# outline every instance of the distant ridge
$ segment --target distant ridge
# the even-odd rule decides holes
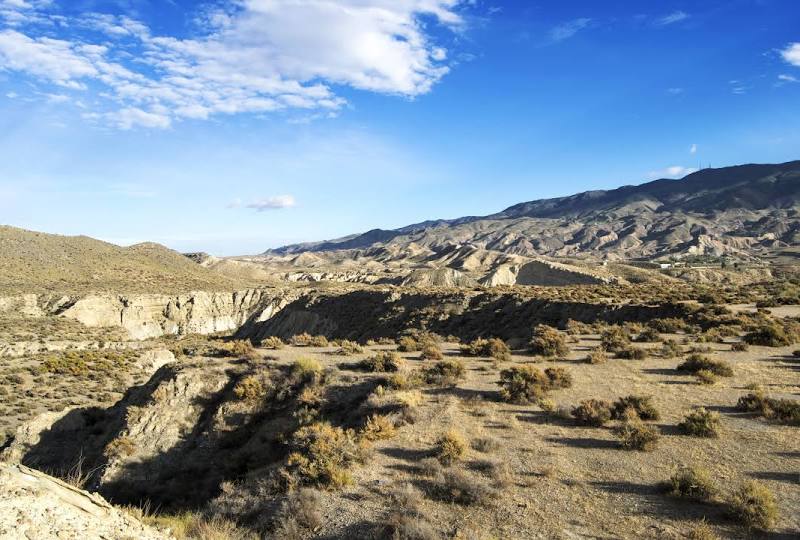
[[[510,254],[529,256],[586,256],[617,259],[648,259],[672,255],[723,254],[747,255],[761,250],[796,245],[800,240],[798,229],[798,207],[800,203],[800,160],[779,164],[752,164],[698,171],[680,180],[661,179],[634,186],[625,186],[611,190],[589,191],[570,196],[519,203],[493,215],[428,221],[393,230],[377,229],[339,239],[286,246],[265,252],[264,256],[283,256],[311,252],[319,253],[348,250],[367,250],[389,246],[401,247],[412,243],[436,251],[450,245],[466,244]]]

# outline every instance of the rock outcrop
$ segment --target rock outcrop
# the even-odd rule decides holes
[[[99,495],[86,492],[36,470],[17,464],[0,464],[0,538],[11,540],[101,539],[116,540],[168,540],[175,537],[156,530],[143,524],[132,516],[114,507]]]

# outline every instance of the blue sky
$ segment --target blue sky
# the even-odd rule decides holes
[[[608,1],[358,0],[232,0],[203,3],[173,0],[0,0],[0,223],[61,234],[85,234],[122,244],[152,239],[179,250],[203,250],[222,255],[253,253],[287,243],[336,237],[373,228],[392,228],[427,219],[493,213],[518,202],[683,175],[698,166],[800,160],[800,5],[794,0]]]

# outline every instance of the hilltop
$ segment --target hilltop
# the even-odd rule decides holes
[[[107,291],[116,293],[179,292],[194,290],[233,290],[246,285],[242,280],[225,276],[205,268],[176,252],[156,243],[143,243],[128,247],[122,247],[83,236],[71,237],[35,232],[8,226],[0,226],[0,294],[55,292],[53,293],[71,293],[91,291]]]

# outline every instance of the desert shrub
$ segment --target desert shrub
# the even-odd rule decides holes
[[[417,340],[409,336],[405,336],[400,339],[398,343],[398,351],[403,352],[417,352],[421,350],[422,346]]]
[[[705,369],[701,369],[694,374],[697,379],[697,383],[704,385],[712,385],[716,383],[719,377],[713,372],[709,370]]]
[[[677,341],[673,340],[665,340],[660,350],[660,355],[664,358],[673,358],[679,356],[683,354],[683,348]]]
[[[602,426],[611,419],[611,406],[607,401],[592,399],[581,401],[581,403],[573,409],[571,413],[576,422],[580,424],[598,427]]]
[[[288,497],[281,507],[276,520],[274,536],[287,540],[300,540],[308,535],[308,533],[317,529],[323,524],[323,518],[320,509],[322,505],[322,496],[317,490],[309,488],[299,488],[290,492]]]
[[[109,460],[131,456],[136,450],[136,446],[134,441],[130,437],[124,436],[120,436],[109,442],[106,446],[103,453]]]
[[[446,433],[436,442],[435,455],[441,464],[447,466],[451,465],[455,462],[461,460],[466,452],[467,445],[462,434],[452,429]]]
[[[40,365],[40,371],[60,375],[84,376],[89,373],[89,366],[82,355],[67,352],[60,356],[51,356],[46,358]],[[19,382],[22,382],[21,377]]]
[[[720,540],[713,530],[704,520],[698,523],[689,531],[688,536],[689,540]]]
[[[235,396],[240,400],[254,403],[264,399],[267,394],[269,387],[269,380],[265,376],[253,374],[244,377],[238,381],[233,390]]]
[[[429,343],[424,345],[422,349],[420,358],[427,360],[441,360],[444,356],[442,351],[439,345],[435,343]]]
[[[328,339],[324,336],[321,335],[313,336],[305,332],[304,333],[293,336],[291,340],[292,345],[299,347],[327,347],[329,343]]]
[[[648,322],[648,326],[660,333],[666,333],[675,334],[688,329],[689,325],[685,320],[677,318],[662,318],[660,319],[654,319]]]
[[[709,411],[704,408],[698,408],[691,412],[678,424],[678,428],[685,434],[698,437],[718,437],[718,433],[720,424],[720,417],[719,413],[713,411]]]
[[[716,496],[717,490],[709,474],[705,469],[698,467],[688,467],[676,472],[670,479],[668,483],[668,488],[669,492],[672,496],[699,501],[708,501]]]
[[[468,505],[485,504],[499,494],[491,487],[485,484],[472,477],[460,469],[451,469],[440,472],[437,479],[434,489],[434,495],[441,500],[462,505]]]
[[[639,333],[635,340],[635,341],[639,342],[648,343],[653,343],[663,341],[658,331],[651,327],[646,327]]]
[[[422,495],[411,483],[405,483],[390,491],[390,509],[386,519],[385,533],[383,537],[395,540],[439,540],[440,537],[423,513],[421,503]]]
[[[363,448],[358,444],[356,434],[351,430],[347,430],[324,423],[315,423],[301,428],[295,432],[291,442],[292,451],[287,459],[283,474],[288,486],[297,485],[316,485],[337,488],[348,485],[352,480],[350,472],[351,465],[363,458]]]
[[[601,347],[605,350],[612,353],[622,350],[630,348],[630,336],[626,330],[619,326],[611,326],[601,333]]]
[[[747,527],[767,530],[771,529],[778,516],[778,510],[774,495],[766,485],[755,481],[749,481],[734,493],[730,502],[731,510],[735,518]]]
[[[699,354],[691,354],[680,364],[675,368],[679,371],[695,374],[702,370],[710,371],[716,375],[727,377],[733,376],[733,368],[727,363],[720,360],[714,360]]]
[[[306,383],[318,381],[321,378],[323,370],[321,363],[317,359],[310,357],[300,357],[292,364],[292,374],[302,382]]]
[[[800,425],[800,401],[795,400],[771,398],[766,396],[762,390],[758,389],[752,393],[743,396],[738,400],[737,407],[739,410],[747,412],[756,412],[765,418],[789,425]]]
[[[592,325],[571,319],[569,319],[565,327],[566,334],[573,335],[586,334],[590,334],[594,332]]]
[[[150,514],[138,509],[127,508],[128,513],[133,513],[142,521],[159,529],[168,529],[171,536],[179,540],[253,540],[257,537],[250,531],[240,528],[233,522],[218,516],[208,517],[199,512],[188,511],[176,514]]]
[[[530,352],[534,354],[547,357],[562,356],[569,354],[569,348],[567,344],[566,339],[558,330],[550,326],[544,325],[537,325],[534,329],[532,338],[529,344]]]
[[[358,365],[359,369],[371,372],[399,372],[405,365],[405,360],[397,353],[390,351],[379,351],[374,355],[359,362]]]
[[[248,340],[235,340],[230,343],[229,348],[229,354],[234,357],[241,358],[254,359],[258,358],[258,354],[252,343]]]
[[[362,438],[369,441],[374,441],[393,438],[396,435],[397,431],[394,421],[389,416],[377,414],[373,414],[368,419],[361,433]]]
[[[744,352],[748,350],[749,348],[747,343],[743,341],[737,341],[739,342],[734,342],[731,346],[731,351],[736,352]]]
[[[645,349],[629,346],[631,347],[620,348],[615,351],[616,356],[621,359],[638,360],[643,360],[647,358],[648,354]]]
[[[613,405],[611,411],[612,417],[615,419],[623,420],[629,417],[633,412],[639,419],[646,420],[656,420],[660,419],[660,414],[652,401],[652,396],[629,395],[618,399]]]
[[[489,437],[479,437],[471,440],[471,447],[475,450],[484,453],[490,453],[499,450],[501,447],[501,443],[497,439]]]
[[[336,353],[340,355],[346,356],[363,353],[364,350],[362,346],[356,342],[348,340],[341,340],[339,343],[339,348]]]
[[[423,373],[425,380],[428,384],[433,384],[446,386],[450,385],[454,385],[465,377],[466,369],[464,363],[460,360],[456,359],[440,360],[434,364],[423,369]]]
[[[490,357],[500,361],[509,361],[511,358],[511,352],[508,346],[503,340],[496,338],[486,339],[480,338],[460,347],[461,353],[468,356],[483,357]]]
[[[586,363],[591,364],[601,364],[607,362],[607,356],[605,352],[602,348],[596,348],[589,352],[585,360]]]
[[[569,387],[572,382],[569,372],[562,368],[549,368],[544,372],[532,366],[520,366],[501,371],[500,376],[501,396],[506,401],[524,404],[537,402],[544,398],[547,392],[552,389]]]
[[[618,437],[620,447],[626,450],[649,451],[654,449],[660,437],[658,430],[637,420],[629,420],[614,429],[614,434]]]
[[[797,341],[797,337],[793,332],[788,332],[784,327],[777,324],[767,324],[755,329],[744,336],[743,340],[750,345],[755,345],[773,347],[779,347],[791,345]]]
[[[283,341],[277,336],[270,336],[261,341],[260,346],[264,348],[271,349],[282,349],[285,345]]]
[[[408,390],[420,387],[425,381],[426,377],[421,371],[417,370],[397,372],[385,379],[386,385],[390,388],[398,390]]]

